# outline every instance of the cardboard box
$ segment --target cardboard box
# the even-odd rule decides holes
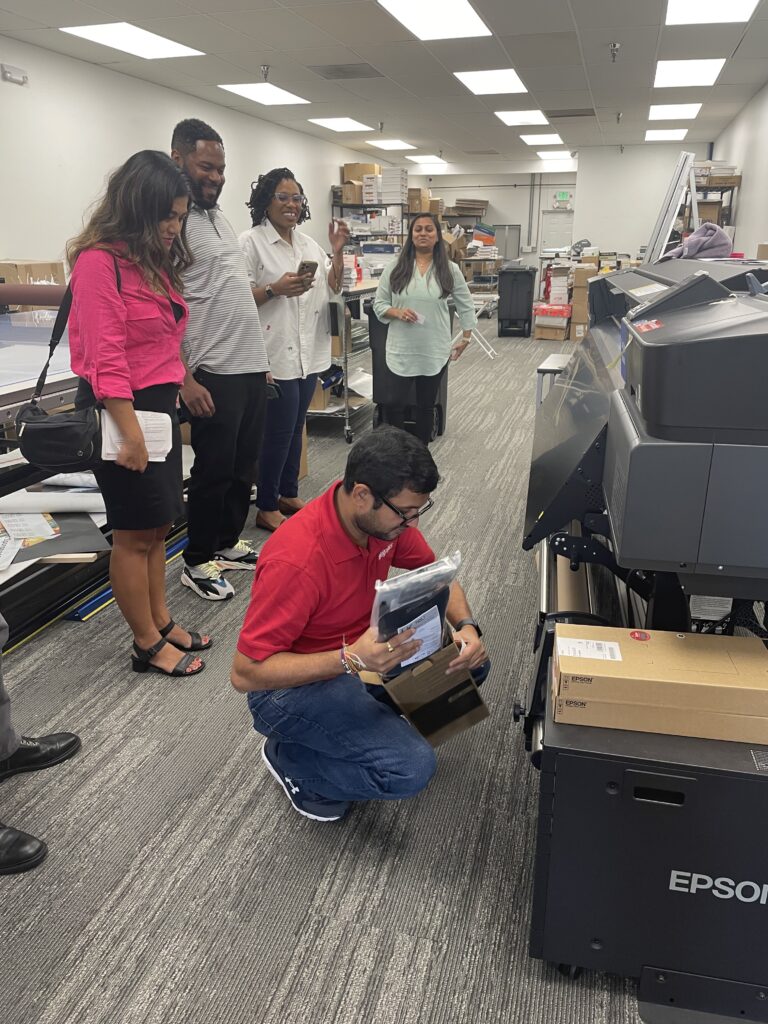
[[[534,340],[557,341],[565,341],[568,337],[568,327],[558,328],[548,328],[536,325],[534,327]]]
[[[757,252],[756,259],[761,260],[768,260],[768,242],[764,243],[759,243],[757,248]]]
[[[589,328],[589,324],[571,320],[569,340],[574,343],[582,343]]]
[[[438,746],[453,736],[489,717],[489,712],[469,672],[446,675],[446,667],[457,655],[457,645],[450,643],[434,655],[402,673],[393,680],[384,684],[386,690],[405,716],[432,746]]]
[[[379,175],[382,173],[380,164],[375,163],[345,163],[341,169],[341,179],[342,183],[349,181],[358,181],[362,183],[364,176],[369,175]]]
[[[724,175],[710,174],[707,184],[712,187],[740,187],[742,180],[742,175]]]
[[[361,205],[363,201],[363,186],[361,181],[349,180],[344,182],[342,189],[342,201],[344,204]]]
[[[408,205],[410,213],[430,212],[430,203],[429,190],[426,188],[408,188]]]
[[[331,337],[331,354],[333,358],[342,358],[345,346],[350,353],[352,345],[351,338],[352,326],[352,316],[349,307],[345,306],[344,308],[343,335],[333,334]]]
[[[757,637],[732,637],[645,630],[565,625],[558,624],[556,628],[554,658],[558,696],[585,699],[593,702],[679,709],[740,716],[753,716],[768,719],[768,651]]]
[[[708,222],[719,224],[722,207],[722,201],[699,201],[697,206],[700,223]]]
[[[331,388],[323,389],[320,379],[318,379],[316,385],[314,393],[308,408],[311,411],[320,411],[325,409],[329,406],[331,399]]]
[[[597,265],[577,265],[572,268],[572,283],[574,289],[579,288],[587,289],[589,281],[591,278],[597,275]]]
[[[588,288],[574,288],[572,292],[571,301],[571,319],[579,323],[585,323],[589,320],[588,297]]]
[[[26,261],[7,259],[0,262],[0,278],[4,278],[5,284],[22,284],[26,285],[39,284],[49,284],[66,285],[66,279],[65,270],[63,262]],[[12,310],[28,311],[39,307],[26,306],[12,306]],[[42,308],[57,308],[55,306]]]

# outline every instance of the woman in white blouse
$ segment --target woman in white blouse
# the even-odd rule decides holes
[[[240,237],[265,340],[272,378],[281,395],[267,404],[267,415],[258,472],[256,525],[273,532],[289,516],[305,504],[298,497],[298,479],[303,426],[319,372],[327,369],[331,362],[330,311],[331,292],[340,292],[343,273],[343,249],[349,234],[345,224],[334,221],[329,225],[330,259],[319,244],[296,227],[310,218],[309,206],[302,188],[289,168],[276,168],[258,178],[248,202],[254,226]],[[299,273],[300,264],[315,263],[317,270]]]
[[[378,320],[389,325],[386,346],[386,363],[399,383],[400,399],[383,410],[386,423],[408,430],[428,445],[431,438],[434,408],[442,377],[449,361],[457,360],[465,349],[477,324],[473,300],[462,274],[457,265],[449,261],[438,219],[430,214],[419,214],[411,220],[407,239],[398,259],[384,269],[377,290],[373,307]],[[463,332],[462,339],[453,346],[448,298],[452,298]],[[412,416],[407,416],[406,409],[411,404]]]

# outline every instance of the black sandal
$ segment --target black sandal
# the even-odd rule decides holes
[[[150,659],[170,642],[163,638],[155,645],[147,649],[141,649],[134,641],[133,646],[132,665],[133,671],[142,673],[150,671],[169,676],[192,676],[202,671],[206,664],[202,660],[200,666],[192,671],[186,671],[192,663],[196,660],[196,656],[190,653],[183,655],[171,671],[150,663]]]
[[[200,634],[195,632],[189,631],[191,642],[190,646],[184,646],[178,642],[170,639],[167,641],[179,650],[186,652],[191,652],[207,650],[212,646],[213,641],[210,637],[208,642],[204,643]],[[175,620],[170,620],[168,624],[159,630],[161,637],[166,638],[176,625]]]

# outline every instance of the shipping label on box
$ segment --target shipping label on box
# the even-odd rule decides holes
[[[570,334],[570,341],[577,343],[581,343],[584,339],[589,329],[589,325],[586,323],[580,323],[575,321],[571,321]]]

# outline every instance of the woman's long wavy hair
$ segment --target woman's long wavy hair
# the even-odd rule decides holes
[[[415,225],[419,220],[428,219],[432,221],[437,231],[437,241],[433,250],[433,262],[429,272],[434,275],[441,288],[441,298],[447,298],[453,291],[453,277],[445,245],[442,238],[442,231],[437,217],[430,213],[420,213],[411,220],[406,241],[390,276],[390,283],[393,292],[401,293],[406,291],[413,277],[415,261],[415,249],[413,241],[413,233]]]
[[[97,201],[82,232],[67,244],[67,258],[71,268],[84,250],[102,248],[130,261],[142,270],[149,284],[156,291],[167,292],[164,274],[177,291],[181,291],[181,274],[193,261],[182,232],[176,238],[170,250],[166,249],[160,236],[159,223],[171,215],[174,200],[191,195],[186,178],[170,157],[159,151],[145,150],[136,153],[110,175],[104,196]]]
[[[296,224],[300,224],[311,219],[309,204],[302,187],[290,169],[284,168],[275,168],[258,177],[257,181],[252,183],[250,197],[246,204],[251,212],[252,223],[254,227],[262,224],[267,216],[267,210],[281,181],[286,180],[295,180],[302,197],[301,207]]]

